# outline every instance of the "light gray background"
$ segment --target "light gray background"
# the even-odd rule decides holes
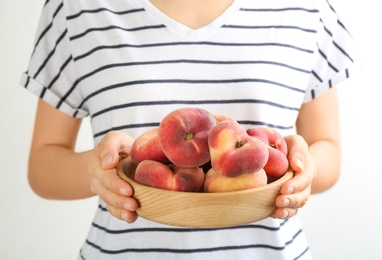
[[[341,178],[335,187],[329,191],[319,195],[312,196],[305,208],[300,210],[312,251],[316,260],[360,260],[382,259],[382,223],[380,215],[382,210],[381,193],[382,173],[381,102],[381,52],[380,27],[382,20],[377,7],[378,1],[332,0],[333,4],[343,16],[359,47],[359,54],[363,69],[358,75],[340,85],[340,102],[343,148],[343,164]],[[20,259],[45,260],[76,259],[80,247],[85,238],[97,204],[96,198],[77,201],[50,201],[41,199],[30,190],[26,177],[28,152],[30,144],[37,98],[19,86],[20,73],[25,70],[32,50],[37,23],[44,0],[0,0],[0,30],[1,34],[0,47],[0,116],[1,120],[0,131],[0,260],[15,260]],[[79,139],[78,151],[93,147],[90,135],[89,121],[85,120]]]

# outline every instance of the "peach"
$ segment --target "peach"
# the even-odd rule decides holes
[[[216,122],[212,114],[205,110],[200,108],[181,108],[171,112],[163,118],[159,126],[159,143],[164,153],[173,164],[183,167],[195,167],[200,166],[206,163],[210,160],[210,156],[208,142],[208,137],[211,130],[216,124]]]
[[[134,162],[138,164],[144,160],[150,159],[165,163],[169,163],[169,160],[164,153],[159,143],[158,130],[158,126],[148,130],[143,133],[139,136],[137,138],[134,142],[131,149],[131,157]]]
[[[259,127],[254,127],[247,129],[247,133],[251,136],[256,137],[264,141],[264,143],[268,145],[269,154],[269,158],[264,168],[267,174],[272,177],[277,178],[283,175],[287,171],[289,164],[287,157],[287,145],[285,140],[283,136],[279,132],[272,128],[264,126],[257,126]]]
[[[216,121],[216,123],[219,123],[226,120],[235,121],[236,121],[235,119],[227,115],[221,114],[213,114],[214,117]]]
[[[211,164],[213,169],[226,177],[235,177],[244,174],[254,173],[260,171],[265,165],[268,160],[269,153],[267,145],[263,141],[258,138],[249,136],[244,127],[237,122],[226,120],[228,121],[223,121],[215,126],[211,131],[209,137],[209,143],[211,159]]]
[[[202,169],[198,167],[190,167],[186,168],[177,166],[172,164],[166,164],[152,160],[145,160],[137,165],[135,176],[135,180],[140,183],[149,186],[162,189],[178,191],[189,192],[199,192],[203,190],[205,175]]]
[[[242,190],[254,188],[264,186],[267,184],[267,176],[264,170],[262,169],[254,173],[245,174],[237,176],[232,178],[224,176],[217,172],[213,169],[210,169],[206,175],[204,186],[204,192],[225,192]]]

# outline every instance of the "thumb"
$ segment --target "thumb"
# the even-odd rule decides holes
[[[101,156],[101,163],[102,169],[104,169],[105,170],[114,168],[117,164],[118,160],[116,160],[117,156],[113,156],[112,152],[107,154],[103,154],[105,155]]]
[[[290,162],[290,165],[292,169],[296,172],[302,172],[304,169],[304,163],[300,156],[294,156]]]
[[[111,169],[116,167],[120,159],[129,156],[133,140],[130,136],[119,132],[109,132],[101,141],[99,146],[100,152],[101,167],[105,170]]]
[[[288,160],[290,163],[290,167],[296,172],[301,172],[304,170],[304,166],[306,161],[306,154],[308,151],[308,146],[304,139],[301,136],[297,135],[293,135],[285,137],[285,140],[287,144],[288,150]]]

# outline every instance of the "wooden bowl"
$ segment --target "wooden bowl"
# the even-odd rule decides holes
[[[254,222],[269,217],[275,209],[275,200],[283,183],[293,177],[293,172],[289,171],[279,179],[265,186],[246,190],[238,191],[215,193],[202,193],[173,191],[155,188],[143,185],[127,177],[123,171],[123,163],[127,160],[122,160],[118,168],[118,175],[124,180],[130,184],[134,190],[133,197],[138,200],[139,206],[137,213],[142,218],[159,223],[164,224],[181,227],[206,228],[218,228],[242,225]]]

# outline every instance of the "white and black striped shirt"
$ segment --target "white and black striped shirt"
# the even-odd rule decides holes
[[[167,113],[179,107],[202,107],[213,113],[230,115],[247,127],[255,125],[269,125],[285,135],[293,133],[296,119],[301,105],[348,77],[353,63],[352,39],[327,0],[237,0],[218,18],[205,27],[195,30],[185,27],[163,14],[147,0],[48,0],[44,7],[36,38],[36,43],[28,70],[22,77],[22,85],[64,113],[80,118],[90,116],[96,144],[109,130],[119,130],[136,137],[144,131],[158,124]],[[79,257],[84,259],[202,259],[310,259],[310,253],[298,216],[285,220],[267,219],[244,226],[220,229],[193,229],[172,227],[154,223],[141,219],[131,225],[110,216],[101,200],[99,207]]]

